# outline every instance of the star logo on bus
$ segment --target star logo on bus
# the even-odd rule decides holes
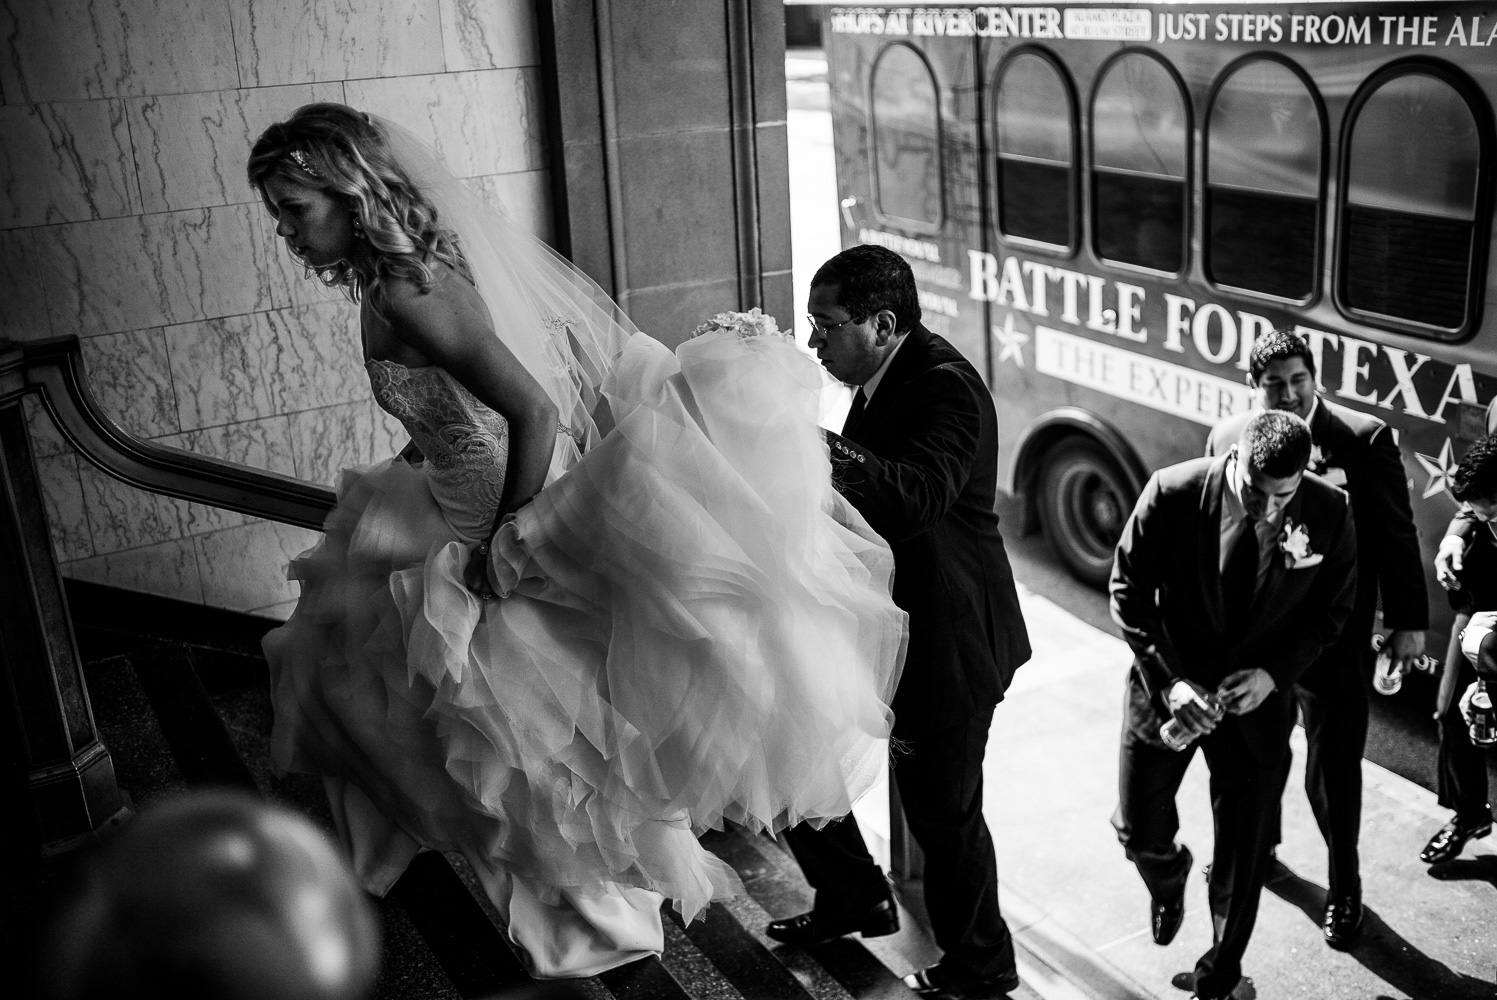
[[[1015,329],[1013,313],[1009,312],[1002,327],[993,326],[990,331],[1000,347],[1000,352],[996,362],[1000,363],[1012,359],[1018,367],[1023,368],[1025,364],[1022,351],[1031,339],[1029,335]]]
[[[1414,457],[1430,477],[1422,495],[1422,499],[1427,499],[1441,492],[1448,492],[1455,469],[1451,440],[1447,436],[1438,456],[1433,457],[1418,452]]]

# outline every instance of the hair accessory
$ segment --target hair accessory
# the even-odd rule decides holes
[[[299,168],[312,177],[319,180],[323,179],[321,173],[315,169],[310,163],[306,155],[301,150],[293,149],[287,153],[289,157]]]

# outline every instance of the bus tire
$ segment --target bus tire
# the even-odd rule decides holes
[[[1053,446],[1045,455],[1039,474],[1039,518],[1043,531],[1053,550],[1076,578],[1098,589],[1105,588],[1111,571],[1114,549],[1136,499],[1128,480],[1104,448],[1088,438],[1070,437]]]

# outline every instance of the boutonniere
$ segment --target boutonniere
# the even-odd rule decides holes
[[[1313,552],[1307,527],[1286,517],[1279,539],[1279,547],[1284,557],[1284,562],[1287,569],[1298,569],[1312,567],[1319,564],[1324,555]]]

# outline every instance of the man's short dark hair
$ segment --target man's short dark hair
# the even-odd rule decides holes
[[[888,309],[895,315],[895,332],[905,332],[921,319],[922,314],[913,273],[909,265],[899,254],[880,246],[864,244],[846,249],[826,261],[813,276],[811,287],[834,285],[838,287],[838,303],[854,321],[862,321],[882,310]]]
[[[1489,435],[1477,441],[1459,461],[1451,480],[1450,493],[1458,501],[1464,502],[1469,500],[1488,501],[1497,500],[1497,435]]]
[[[1269,365],[1274,362],[1296,357],[1302,358],[1311,375],[1316,376],[1316,367],[1313,354],[1306,339],[1295,331],[1285,328],[1278,328],[1256,339],[1249,356],[1250,377],[1255,385],[1260,382]]]
[[[1254,469],[1262,474],[1275,479],[1289,478],[1302,472],[1308,465],[1311,452],[1311,433],[1307,423],[1296,415],[1286,411],[1271,410],[1256,414],[1244,428],[1241,444],[1244,455]]]

